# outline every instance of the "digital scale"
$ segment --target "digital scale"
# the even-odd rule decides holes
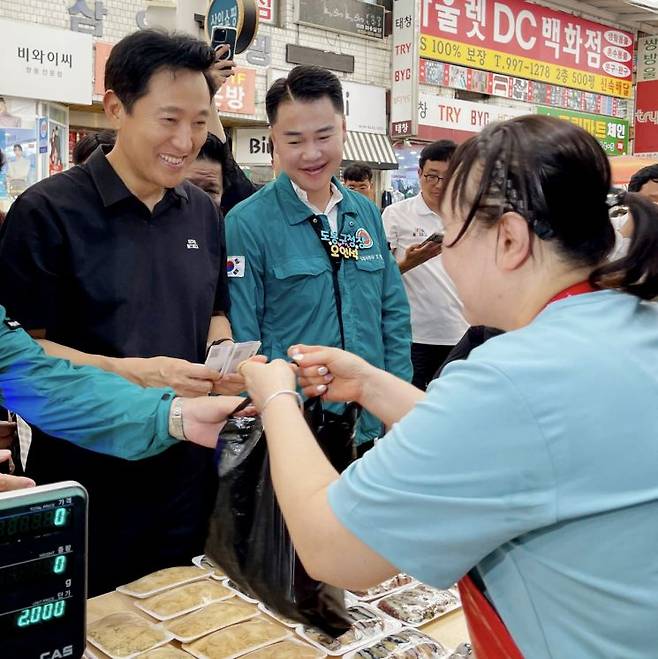
[[[4,659],[79,659],[85,652],[87,517],[87,491],[77,482],[68,481],[0,494],[0,656]]]

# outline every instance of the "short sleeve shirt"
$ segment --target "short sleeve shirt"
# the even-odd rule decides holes
[[[455,345],[462,337],[469,326],[463,315],[463,306],[458,296],[454,284],[443,266],[442,256],[439,255],[403,273],[402,278],[410,303],[412,334],[414,343],[433,345]],[[430,209],[420,194],[412,198],[404,200],[387,207],[382,216],[387,238],[393,253],[397,260],[401,260],[410,246],[421,243],[435,232],[443,232],[443,223],[439,215]]]
[[[129,191],[99,148],[85,164],[32,186],[12,204],[0,236],[0,303],[27,329],[46,329],[48,339],[85,352],[120,357],[147,357],[163,355],[199,362],[204,360],[207,335],[212,315],[229,309],[224,230],[218,212],[209,196],[188,182],[168,191],[152,212]]]
[[[448,587],[476,565],[488,593],[524,656],[540,659],[550,657],[653,657],[658,643],[658,557],[656,553],[658,502],[658,307],[624,294],[603,291],[554,302],[526,328],[495,337],[473,351],[466,361],[451,363],[429,389],[426,397],[360,460],[353,464],[329,490],[329,501],[339,520],[359,538],[400,569],[434,586]]]

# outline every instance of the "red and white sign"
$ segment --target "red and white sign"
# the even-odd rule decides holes
[[[256,92],[256,70],[244,67],[234,68],[234,73],[222,87],[218,91],[215,98],[217,108],[220,113],[234,113],[248,115],[254,115],[256,112],[255,102]]]
[[[394,0],[392,37],[393,43],[391,91],[391,138],[415,135],[417,130],[418,68],[418,22],[420,9],[419,0]]]
[[[522,0],[423,0],[421,22],[421,57],[449,62],[582,90],[626,97],[632,96],[632,77],[634,38],[632,34]]]
[[[652,81],[637,83],[636,92],[635,133],[634,153],[638,154],[651,153],[658,152],[658,81]]]
[[[276,0],[258,0],[259,22],[267,24],[272,24],[276,23]]]
[[[528,109],[513,108],[487,104],[463,101],[425,93],[420,93],[418,113],[419,119],[419,129],[418,136],[426,140],[451,139],[458,143],[463,142],[474,134],[479,132],[488,124],[498,121],[502,121],[529,113]]]

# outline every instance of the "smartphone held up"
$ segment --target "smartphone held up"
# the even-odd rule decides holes
[[[218,59],[223,60],[232,60],[235,55],[237,39],[237,29],[233,27],[221,26],[215,26],[212,31],[211,44],[212,49],[216,51],[223,46],[228,46],[224,53],[220,55]]]

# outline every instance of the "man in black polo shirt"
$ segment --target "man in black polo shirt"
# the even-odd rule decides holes
[[[116,147],[96,150],[87,163],[34,185],[14,202],[0,236],[0,303],[40,341],[49,354],[110,370],[144,386],[172,386],[180,396],[233,391],[236,386],[220,382],[217,374],[203,366],[207,342],[230,336],[223,231],[215,205],[204,192],[184,181],[187,168],[205,141],[215,84],[211,73],[216,57],[207,44],[186,36],[173,36],[143,30],[125,38],[114,47],[106,66],[105,111],[117,133]],[[90,594],[98,594],[161,567],[185,563],[203,548],[206,524],[214,495],[212,451],[183,443],[158,456],[134,463],[96,454],[34,431],[26,473],[38,483],[71,478],[81,482],[90,490]]]

